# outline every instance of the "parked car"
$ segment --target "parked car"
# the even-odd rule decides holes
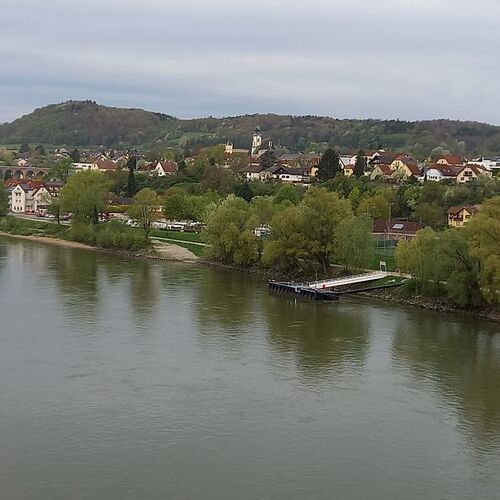
[[[152,227],[156,229],[160,229],[162,230],[167,229],[167,223],[162,221],[155,221],[152,223]]]
[[[176,222],[177,223],[173,223],[167,224],[167,229],[174,230],[182,231],[184,230],[186,225],[182,223]]]

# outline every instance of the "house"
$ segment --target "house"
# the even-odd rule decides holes
[[[344,175],[348,177],[351,177],[354,173],[354,165],[352,164],[348,164],[350,165],[345,166],[343,170]]]
[[[9,207],[11,212],[16,213],[24,213],[33,209],[33,204],[31,186],[27,183],[17,183],[13,188],[8,189],[9,197]]]
[[[464,206],[450,207],[448,210],[448,225],[454,227],[461,227],[465,225],[479,210],[481,206],[476,205],[472,206]]]
[[[294,168],[286,166],[280,165],[274,165],[263,172],[264,178],[278,180],[283,182],[292,183],[301,183],[309,180],[309,177],[303,173],[303,171],[299,168]]]
[[[239,174],[243,176],[247,181],[257,181],[262,180],[262,175],[263,169],[258,162],[256,163],[249,163],[245,168],[240,169]]]
[[[384,150],[379,150],[372,153],[368,158],[367,163],[368,167],[374,167],[380,164],[386,164],[390,165],[400,154],[393,152],[388,152]]]
[[[461,184],[477,180],[481,176],[492,177],[492,172],[479,165],[470,164],[463,167],[457,176],[456,182]]]
[[[94,162],[97,167],[97,171],[98,170],[102,172],[112,171],[116,171],[118,167],[118,165],[115,161],[105,158],[106,159],[100,158]]]
[[[169,160],[160,160],[147,164],[143,167],[138,170],[138,173],[146,173],[152,176],[164,177],[168,175],[176,175],[178,172],[178,165],[175,161]]]
[[[469,164],[473,164],[478,165],[484,168],[489,171],[495,172],[496,171],[500,171],[500,156],[498,157],[484,157],[478,158],[467,163]]]
[[[82,162],[74,162],[76,163],[72,163],[75,173],[88,170],[98,170],[98,166],[96,163]]]
[[[427,167],[424,173],[424,180],[429,181],[439,182],[447,180],[450,181],[455,181],[458,175],[462,169],[461,167],[444,165],[440,164],[434,164]]]
[[[370,175],[370,180],[374,181],[375,179],[380,178],[387,180],[391,179],[391,178],[394,173],[394,172],[390,165],[384,164],[378,164],[380,165],[376,165]]]
[[[437,165],[456,166],[463,166],[466,164],[465,159],[457,155],[449,154],[443,154],[445,155],[440,155],[434,158],[434,163],[439,164]]]
[[[32,210],[36,212],[43,212],[47,210],[50,205],[53,198],[57,198],[62,187],[64,183],[60,182],[47,182],[42,184],[38,187],[34,189],[32,195],[33,201],[33,205]]]
[[[377,241],[391,240],[393,241],[408,240],[414,237],[417,232],[424,227],[420,223],[395,218],[390,220],[380,219],[374,220],[372,233]]]
[[[108,192],[107,194],[106,201],[108,205],[113,206],[128,206],[132,204],[134,200],[132,199],[134,198],[123,197],[116,194],[112,192]]]
[[[398,156],[391,162],[390,167],[393,171],[392,178],[394,179],[401,180],[406,179],[410,177],[420,177],[421,173],[420,169],[416,161],[409,155],[404,154]]]

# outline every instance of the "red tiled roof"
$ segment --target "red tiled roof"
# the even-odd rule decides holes
[[[448,177],[455,177],[459,174],[462,169],[462,167],[451,166],[438,164],[432,164],[428,166],[427,170],[434,169],[439,171],[443,176]]]
[[[450,165],[460,165],[464,164],[464,159],[461,157],[457,155],[449,154],[444,154],[446,155],[441,155],[436,158],[435,161],[444,160]]]
[[[378,234],[386,234],[384,233],[398,234],[413,235],[418,231],[423,228],[422,224],[415,222],[396,219],[392,219],[391,221],[384,219],[378,219],[374,220],[373,227],[373,233]]]

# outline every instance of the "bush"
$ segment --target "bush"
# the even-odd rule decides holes
[[[69,239],[97,247],[108,249],[122,249],[134,251],[144,248],[147,244],[144,240],[143,235],[138,231],[125,225],[118,221],[114,220],[97,226],[77,221],[74,221],[68,234]]]

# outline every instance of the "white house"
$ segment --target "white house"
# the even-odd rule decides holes
[[[461,167],[457,167],[438,164],[435,164],[428,167],[424,174],[424,180],[432,181],[436,182],[440,182],[444,180],[448,180],[455,181],[459,173],[462,169]]]
[[[83,171],[90,170],[98,170],[98,167],[96,163],[87,163],[77,162],[72,164],[73,167],[76,173]]]
[[[63,184],[61,183],[52,182],[50,183],[45,183],[40,186],[34,190],[32,194],[33,200],[33,210],[38,212],[47,210],[53,198],[57,198],[59,196],[59,192]]]
[[[482,157],[468,162],[469,165],[474,164],[474,165],[478,165],[490,171],[500,171],[500,157]]]
[[[29,184],[23,184],[19,183],[10,189],[10,208],[11,212],[16,213],[24,213],[27,211],[33,210],[33,192]]]
[[[244,176],[247,181],[258,181],[262,180],[262,174],[263,170],[259,163],[255,163],[247,165],[238,172],[243,176]]]
[[[162,160],[146,164],[145,166],[138,170],[138,173],[147,173],[151,176],[155,176],[162,177],[169,175],[176,175],[178,172],[178,165],[176,162],[169,160]]]
[[[308,180],[310,176],[305,176],[301,168],[293,168],[281,165],[275,165],[265,170],[265,176],[272,179],[279,180],[283,182],[296,183],[300,183],[305,181],[303,180]]]

